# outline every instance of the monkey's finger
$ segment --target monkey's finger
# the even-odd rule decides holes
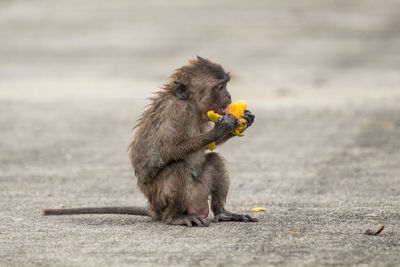
[[[235,117],[235,121],[236,127],[235,128],[240,125],[240,120],[239,119]]]
[[[196,225],[200,227],[204,227],[204,226],[201,221],[197,218],[195,217],[197,216],[193,216],[192,220]]]
[[[242,215],[238,215],[234,214],[235,215],[230,216],[230,220],[235,221],[241,221],[241,220],[240,216]]]
[[[250,220],[244,215],[240,215],[238,218],[238,220],[245,222],[248,222]]]
[[[232,115],[233,116],[229,118],[229,121],[233,123],[234,127],[235,128],[240,125],[240,120]]]
[[[218,215],[214,217],[213,222],[219,222],[220,220],[220,216]]]
[[[210,225],[210,221],[200,216],[199,217],[200,222],[201,221],[204,226],[208,227]]]
[[[253,116],[254,117],[256,116],[249,110],[245,109],[244,112],[244,114]]]
[[[225,221],[232,220],[232,217],[230,216],[225,215],[227,214],[222,213],[217,215],[216,215],[213,220],[213,222]]]
[[[236,122],[240,123],[238,118],[236,118],[233,114],[229,113],[230,114],[227,114],[223,116],[223,120],[229,122],[233,122],[237,123]]]
[[[249,221],[249,218],[246,217],[246,215],[236,214],[232,214],[231,216],[232,220],[236,221],[240,221],[247,222]]]
[[[186,224],[188,227],[192,227],[192,223],[190,219],[189,218],[185,218],[184,220]]]
[[[229,114],[224,115],[222,118],[223,121],[228,121],[233,120],[231,119],[235,117],[233,115],[229,113]]]
[[[250,120],[253,122],[255,118],[255,115],[249,111],[247,110],[245,110],[243,118],[245,116],[252,119]]]
[[[252,124],[254,119],[251,117],[247,115],[244,115],[241,117],[247,121],[246,124],[249,126]]]
[[[254,218],[249,215],[246,215],[244,216],[248,218],[250,222],[258,222],[258,219]]]
[[[252,122],[255,118],[255,115],[254,115],[250,113],[246,113],[241,117],[246,117],[252,120]]]

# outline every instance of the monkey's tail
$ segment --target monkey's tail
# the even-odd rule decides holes
[[[137,207],[131,206],[129,207],[109,207],[87,208],[72,208],[44,209],[43,211],[43,215],[67,215],[88,214],[122,214],[133,215],[146,216],[150,216],[150,214],[146,208],[142,207]]]

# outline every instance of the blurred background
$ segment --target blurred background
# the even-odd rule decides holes
[[[100,83],[103,87],[115,82],[132,83],[148,83],[154,87],[163,83],[173,69],[185,64],[188,59],[197,55],[207,57],[222,64],[235,75],[237,87],[240,83],[249,91],[257,89],[261,92],[270,91],[281,93],[286,90],[296,90],[332,88],[354,90],[360,88],[364,90],[396,87],[400,79],[398,73],[400,58],[399,48],[400,4],[396,1],[311,1],[195,1],[82,1],[4,1],[0,1],[0,74],[2,92],[6,89],[5,83],[15,84],[25,82],[35,87],[53,82],[60,85],[50,91],[64,90],[72,91],[80,87]],[[155,89],[148,86],[130,86],[129,91],[141,92]],[[118,89],[122,86],[109,86]]]
[[[216,1],[157,0],[139,1],[115,0],[53,1],[0,0],[0,236],[4,241],[0,247],[0,264],[23,265],[27,263],[71,265],[84,262],[96,266],[106,263],[179,263],[196,264],[201,259],[214,259],[208,264],[225,263],[248,264],[272,263],[361,264],[383,264],[399,261],[398,240],[400,158],[400,1],[347,0],[245,1],[228,0]],[[258,118],[243,138],[233,140],[220,149],[230,164],[232,183],[228,203],[230,209],[247,213],[253,206],[265,206],[268,212],[257,215],[261,222],[252,226],[239,224],[215,225],[213,235],[200,238],[184,234],[182,228],[170,228],[149,222],[147,218],[95,216],[44,218],[39,214],[42,208],[66,206],[144,205],[145,200],[137,189],[126,149],[133,135],[131,130],[152,92],[157,91],[171,73],[197,54],[223,65],[233,76],[229,86],[234,100],[245,99]],[[384,239],[378,242],[358,238],[363,228],[385,224]],[[192,257],[180,257],[181,243],[192,243],[184,248]],[[290,236],[284,235],[294,229],[298,232]]]

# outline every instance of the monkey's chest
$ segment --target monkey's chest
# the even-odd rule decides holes
[[[206,158],[205,159],[205,154],[206,148],[203,148],[199,150],[188,155],[185,159],[189,166],[192,174],[192,176],[197,177],[201,174],[201,170],[204,162]],[[200,134],[204,134],[205,132],[209,131],[209,123],[202,125],[198,128],[197,129],[195,128],[193,132],[189,132],[189,135],[192,137],[196,136]]]

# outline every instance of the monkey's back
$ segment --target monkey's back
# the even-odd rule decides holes
[[[186,131],[182,129],[188,122],[180,119],[180,113],[184,113],[187,108],[183,102],[167,94],[161,92],[151,99],[151,103],[141,116],[137,123],[134,138],[129,147],[130,151],[131,162],[138,180],[138,185],[145,184],[151,182],[160,170],[162,170],[171,160],[168,155],[164,152],[166,146],[172,146],[185,138]]]
[[[153,102],[146,111],[142,114],[135,127],[136,131],[133,140],[129,146],[131,162],[136,176],[138,180],[138,184],[143,184],[149,182],[151,178],[155,176],[158,172],[165,164],[161,157],[159,145],[157,141],[158,133],[158,129],[161,123],[161,119],[158,113],[160,108],[160,107]]]

